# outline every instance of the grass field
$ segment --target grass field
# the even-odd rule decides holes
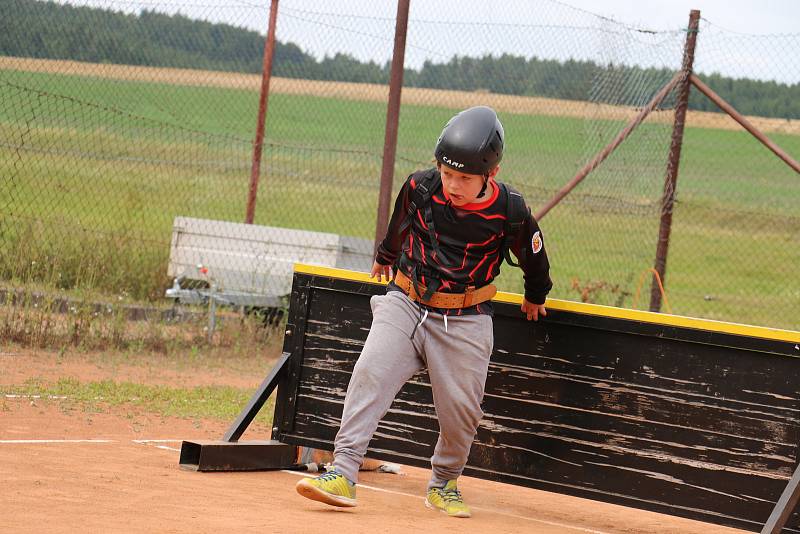
[[[0,182],[0,211],[0,242],[7,253],[0,258],[0,279],[49,283],[65,289],[88,287],[157,300],[164,293],[172,220],[177,215],[236,221],[244,220],[258,94],[249,90],[194,87],[0,70],[0,173],[10,178]],[[800,262],[800,221],[796,207],[800,194],[799,177],[744,132],[689,127],[685,136],[667,275],[667,292],[674,313],[786,328],[800,328],[800,292],[795,283]],[[255,223],[373,237],[385,118],[385,104],[303,95],[272,94],[269,103],[267,141]],[[670,125],[646,123],[563,203],[542,221],[556,284],[553,296],[577,300],[582,290],[592,301],[631,307],[641,272],[653,264]],[[623,122],[509,113],[502,116],[508,141],[501,178],[521,189],[535,211],[623,126]],[[429,160],[435,137],[454,111],[440,107],[409,105],[402,108],[398,147],[397,181]],[[795,158],[800,152],[800,136],[773,134],[769,136]],[[499,282],[503,290],[520,291],[519,273],[506,268]],[[639,309],[648,306],[649,278],[638,301]]]

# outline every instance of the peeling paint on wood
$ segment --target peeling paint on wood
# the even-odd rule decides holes
[[[797,463],[800,434],[800,363],[791,344],[707,331],[698,331],[553,310],[546,319],[532,325],[521,319],[515,305],[495,304],[495,344],[483,405],[484,414],[471,451],[467,474],[754,530],[762,526]],[[293,299],[289,323],[305,325],[295,360],[300,375],[294,396],[283,390],[278,403],[297,397],[292,409],[276,410],[291,423],[281,425],[280,440],[300,445],[330,447],[337,432],[350,375],[372,322],[368,297],[383,289],[374,285],[296,273],[295,284],[308,288],[308,297]],[[421,370],[401,389],[370,444],[369,455],[426,467],[439,433],[427,374]],[[800,532],[800,520],[795,513],[785,532]]]

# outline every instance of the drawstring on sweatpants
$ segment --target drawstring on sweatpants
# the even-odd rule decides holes
[[[420,319],[415,325],[414,329],[412,331],[410,338],[413,340],[418,327],[422,325],[428,317],[429,311],[426,309],[424,309],[424,314],[422,306],[417,303],[417,306],[420,313]]]
[[[413,340],[418,327],[422,326],[423,323],[427,320],[429,313],[429,309],[424,309],[417,302],[417,306],[420,313],[419,317],[420,317],[413,330],[410,337]],[[443,318],[445,333],[449,332],[448,331],[448,315],[443,313]]]

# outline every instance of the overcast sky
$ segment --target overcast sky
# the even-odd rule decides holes
[[[800,34],[800,0],[509,0],[484,0],[480,2],[483,18],[490,21],[512,22],[516,20],[515,11],[548,4],[571,6],[628,24],[654,30],[673,30],[687,25],[690,10],[699,9],[703,18],[707,19],[716,25],[732,31],[749,34]],[[316,0],[279,0],[282,7],[305,9],[310,11],[357,14],[379,17],[395,13],[397,3],[393,0],[335,0],[327,2]],[[475,2],[460,0],[410,0],[410,19],[462,20],[473,17]],[[269,0],[249,0],[248,5],[269,4]]]
[[[717,71],[730,76],[774,79],[786,83],[800,83],[800,0],[412,0],[406,58],[407,67],[418,68],[425,59],[443,63],[455,54],[474,56],[507,53],[556,59],[586,59],[673,68],[679,66],[690,9],[699,9],[703,18],[696,66],[699,71]],[[348,52],[362,60],[371,59],[381,63],[387,60],[391,51],[397,2],[393,0],[339,0],[327,2],[316,0],[280,0],[278,38],[294,42],[319,58],[338,51]],[[636,29],[668,32],[660,35],[649,35]],[[575,28],[601,28],[593,33]],[[594,15],[619,21],[620,26]],[[627,27],[622,36],[618,30]]]
[[[569,0],[564,3],[602,15],[610,17],[622,22],[655,30],[666,30],[687,25],[690,10],[697,9],[701,11],[701,16],[716,25],[732,31],[751,34],[800,33],[800,1],[796,0]]]

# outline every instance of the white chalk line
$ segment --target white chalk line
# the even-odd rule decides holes
[[[138,440],[132,440],[132,442],[137,444],[144,445],[151,445],[156,448],[170,451],[181,452],[181,449],[167,446],[161,444],[168,443],[180,443],[184,440],[168,439],[142,439]]]
[[[179,452],[181,452],[181,449],[166,446],[162,445],[155,445],[155,448],[172,451]]]
[[[104,444],[113,443],[117,443],[117,440],[99,439],[62,439],[58,440],[54,439],[22,439],[18,440],[0,440],[0,444],[48,444],[71,443],[99,443]]]
[[[570,529],[591,534],[611,534],[605,531],[602,531],[556,522],[538,519],[500,511],[494,509],[482,507],[470,506],[472,509],[518,519],[544,524],[551,526]],[[363,488],[375,491],[396,495],[400,495],[424,501],[424,497],[408,493],[365,485],[359,483],[357,488]],[[303,477],[308,476],[308,473],[286,470],[281,470],[282,472]]]
[[[8,445],[21,444],[106,444],[120,443],[126,441],[103,439],[63,439],[59,440],[29,439],[21,439],[19,440],[0,440],[0,445],[4,444]],[[168,443],[179,443],[184,440],[168,439],[140,439],[138,440],[131,440],[132,443],[143,445],[151,445],[156,448],[171,451],[180,452],[182,449],[167,446],[161,444]]]
[[[41,444],[111,444],[123,442],[127,440],[100,439],[20,439],[16,440],[0,440],[0,444],[10,445],[21,444],[30,444],[34,445]],[[184,440],[168,439],[146,439],[142,440],[131,440],[132,443],[146,445],[153,444],[154,447],[167,450],[180,452],[180,449],[158,444],[171,443],[179,443]]]

